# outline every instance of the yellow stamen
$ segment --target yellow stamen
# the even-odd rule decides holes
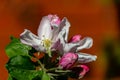
[[[46,48],[49,48],[51,45],[51,40],[47,39],[45,39],[44,38],[43,43]]]
[[[51,52],[50,48],[52,43],[51,40],[47,39],[44,39],[43,42],[43,44],[46,49],[49,56],[50,58],[51,56]]]

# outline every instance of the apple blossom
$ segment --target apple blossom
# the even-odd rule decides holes
[[[67,19],[68,18],[63,18],[62,21],[55,15],[49,15],[44,17],[43,17],[40,23],[38,30],[38,36],[37,36],[30,31],[30,30],[25,29],[25,30],[24,32],[20,34],[20,39],[22,43],[26,44],[35,48],[36,50],[49,53],[50,56],[51,54],[51,50],[55,50],[56,48],[54,47],[53,49],[53,46],[58,45],[57,42],[59,40],[59,36],[58,35],[62,32],[60,31],[64,31],[64,27],[65,29],[67,28],[66,34],[67,33],[65,37],[67,39],[68,32],[67,31],[69,30],[70,24]]]

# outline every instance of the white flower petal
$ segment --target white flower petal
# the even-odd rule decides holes
[[[58,27],[53,26],[52,36],[51,40],[53,41],[51,42],[56,42],[58,40],[58,36],[59,32],[58,33],[59,29]]]
[[[89,37],[85,37],[84,39],[80,40],[79,48],[78,46],[76,52],[77,52],[83,49],[90,49],[88,48],[92,47],[93,43],[93,39]]]
[[[67,19],[68,18],[63,18],[59,26],[57,27],[52,27],[54,28],[53,32],[53,36],[52,41],[54,42],[59,40],[62,35],[64,39],[67,43],[67,41],[69,30],[70,24]]]
[[[57,48],[55,49],[60,51],[61,52],[59,53],[63,55],[64,53],[64,48],[67,41],[69,30],[70,24],[67,19],[68,18],[63,18],[62,22],[61,22],[60,26],[59,26],[57,31],[58,33],[56,40],[55,41],[54,39],[55,43],[52,48]],[[56,34],[57,34],[57,33],[56,32]],[[55,35],[55,34],[54,33],[54,35]]]
[[[40,23],[38,30],[38,35],[41,40],[44,39],[51,39],[52,37],[52,30],[53,32],[52,27],[50,24],[50,22],[47,16],[46,16],[44,17],[43,17]]]
[[[97,56],[84,53],[78,53],[78,62],[81,63],[86,63],[94,61],[97,59]]]
[[[64,47],[64,53],[71,52],[75,52],[78,46],[79,46],[79,42],[75,42],[77,43],[66,43]]]
[[[41,49],[43,51],[44,50],[42,46],[40,46],[41,42],[41,40],[35,35],[30,31],[26,29],[25,30],[24,32],[20,34],[20,38],[21,42],[27,45],[34,47],[35,49],[40,51]]]
[[[59,34],[58,44],[55,45],[58,45],[57,48],[61,55],[65,54],[64,53],[64,47],[66,43],[65,42],[64,37],[63,39],[63,35],[62,32],[60,36]]]
[[[59,53],[63,55],[64,53],[71,52],[75,52],[78,46],[79,46],[79,42],[73,43],[66,43],[63,33],[62,35],[62,32],[60,36],[59,34],[59,39],[57,44],[56,45],[59,51],[61,52]],[[64,34],[64,31],[63,32]]]
[[[61,36],[61,34],[62,34],[64,38],[65,41],[67,42],[69,32],[70,24],[67,18],[66,17],[64,18],[63,19],[60,25],[58,33],[59,31]]]

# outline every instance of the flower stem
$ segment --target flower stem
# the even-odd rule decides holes
[[[47,52],[49,57],[52,57],[51,51],[48,47],[47,49]]]
[[[46,68],[45,70],[44,66],[38,58],[34,57],[35,58],[42,69],[42,70],[46,71]],[[31,59],[32,57],[28,55]]]
[[[36,59],[40,65],[43,71],[44,69],[46,72],[46,68],[45,70],[44,66],[39,59],[36,58]]]
[[[55,70],[55,72],[61,72],[62,73],[71,72],[71,70]]]
[[[47,70],[47,72],[52,71],[59,69],[59,67],[55,67],[57,68],[51,68]]]

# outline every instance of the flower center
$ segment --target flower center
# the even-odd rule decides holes
[[[49,39],[44,39],[43,42],[44,47],[46,48],[46,52],[48,53],[49,57],[53,56],[51,54],[51,47],[52,41]]]
[[[46,48],[50,48],[51,44],[52,44],[51,40],[47,39],[45,39],[43,40],[43,44]]]

